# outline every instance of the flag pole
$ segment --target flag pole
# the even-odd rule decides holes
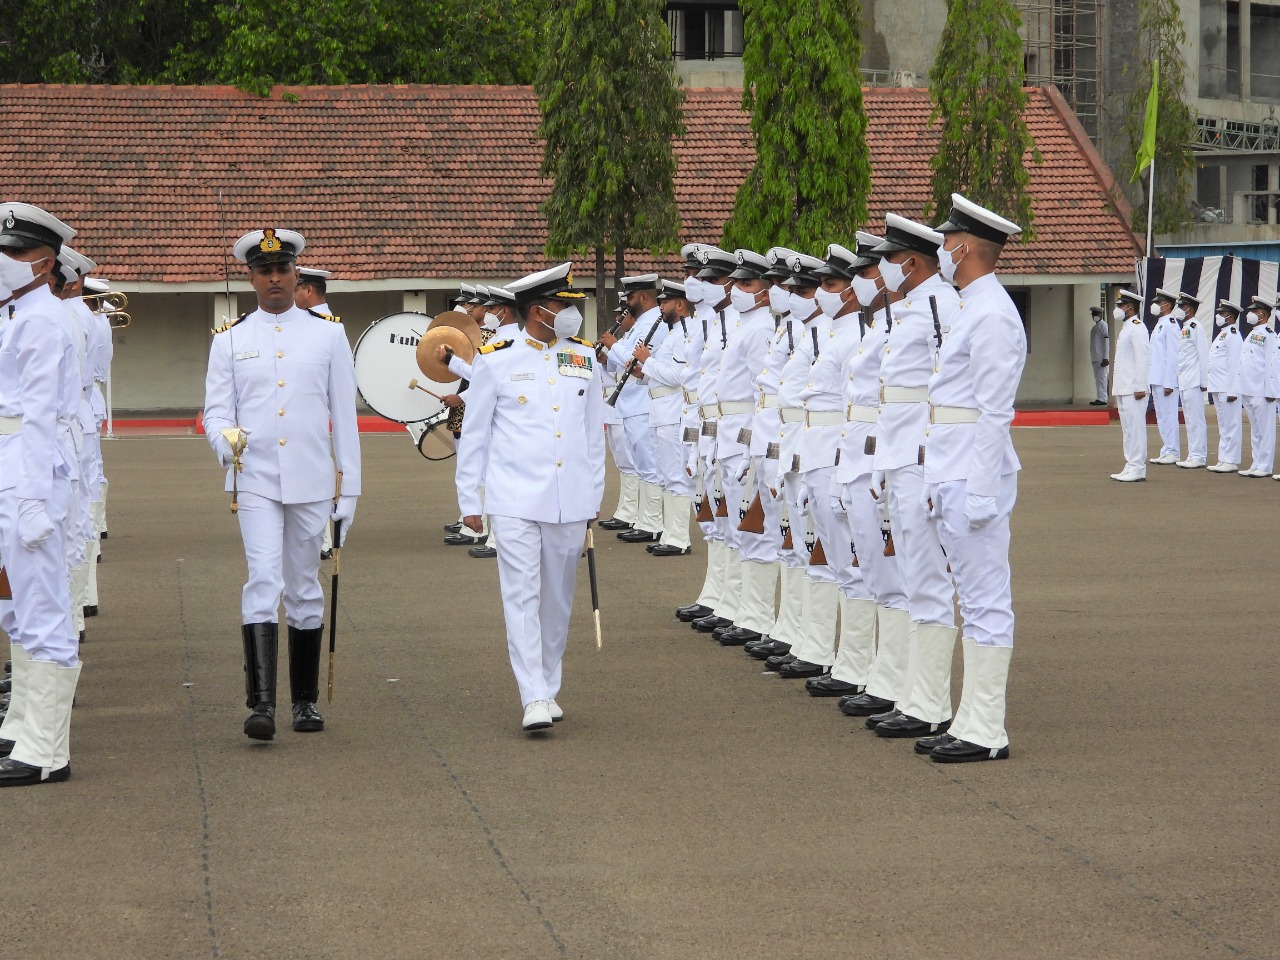
[[[1154,155],[1149,168],[1148,195],[1148,210],[1146,244],[1146,255],[1149,259],[1152,255],[1153,213],[1155,190],[1155,160]]]

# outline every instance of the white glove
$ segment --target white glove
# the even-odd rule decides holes
[[[934,507],[933,496],[935,489],[933,485],[927,484],[922,485],[920,501],[922,508],[927,515],[932,517],[934,512]]]
[[[342,547],[354,518],[357,496],[340,496],[334,506],[331,518],[335,523],[341,521],[342,525],[340,541],[337,545]]]
[[[873,498],[877,503],[881,502],[884,493],[885,475],[883,471],[873,471],[871,475],[871,494]]]
[[[18,514],[18,533],[23,546],[27,549],[32,550],[46,542],[54,531],[54,527],[47,514],[44,501],[32,499],[20,499]]]
[[[998,515],[997,502],[995,497],[968,495],[965,504],[964,513],[966,521],[971,529],[978,529],[990,523]]]

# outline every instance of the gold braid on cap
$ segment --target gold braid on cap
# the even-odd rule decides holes
[[[276,237],[274,228],[266,228],[264,231],[264,238],[259,244],[259,250],[263,252],[280,252],[283,248],[281,241]]]

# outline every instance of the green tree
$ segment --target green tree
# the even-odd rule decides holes
[[[871,174],[859,64],[863,51],[860,28],[862,14],[860,0],[741,0],[745,28],[743,108],[750,113],[756,162],[736,195],[733,212],[724,229],[722,244],[729,248],[740,247],[761,250],[777,244],[824,254],[829,241],[850,241],[866,220]]]
[[[1124,128],[1134,158],[1142,139],[1144,117],[1153,73],[1153,61],[1159,59],[1158,121],[1156,130],[1155,175],[1156,188],[1152,221],[1154,232],[1170,232],[1178,229],[1188,221],[1194,156],[1191,146],[1195,138],[1195,120],[1184,98],[1186,89],[1186,65],[1182,50],[1186,35],[1177,0],[1139,0],[1139,47],[1131,61],[1136,65],[1138,80],[1129,98]],[[1132,223],[1135,231],[1145,235],[1147,224],[1147,206],[1145,202],[1134,207]],[[1149,170],[1143,173],[1144,190],[1149,189]]]
[[[545,141],[541,173],[552,180],[551,193],[541,207],[548,224],[547,254],[558,257],[595,250],[597,295],[603,295],[605,253],[615,251],[619,268],[625,249],[671,250],[678,244],[680,224],[674,193],[675,158],[672,141],[684,135],[683,92],[675,77],[663,0],[562,0],[553,7],[547,25],[545,56],[536,83],[541,114],[539,136]]]
[[[1021,224],[1025,241],[1035,239],[1028,162],[1039,164],[1042,159],[1027,126],[1024,114],[1027,103],[1022,43],[1017,32],[1021,16],[1011,0],[948,0],[948,13],[931,76],[932,122],[941,119],[940,140],[930,163],[933,174],[933,192],[924,216],[946,215],[950,208],[950,195],[955,191]]]

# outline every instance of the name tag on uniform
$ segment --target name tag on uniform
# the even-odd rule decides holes
[[[259,351],[255,350],[238,353],[235,356],[235,360],[239,361],[240,360],[255,358],[259,356]]]
[[[561,375],[590,379],[592,375],[592,362],[590,357],[568,352],[557,353],[557,361]]]
[[[512,374],[510,379],[513,381],[530,381],[535,379],[535,374],[531,373],[526,373]]]

